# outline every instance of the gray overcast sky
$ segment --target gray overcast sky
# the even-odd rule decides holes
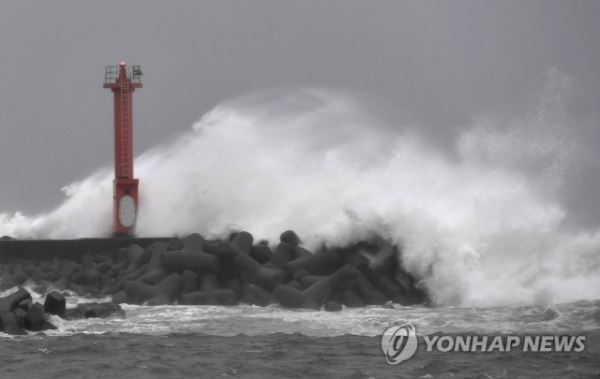
[[[224,99],[257,90],[279,87],[318,86],[365,94],[381,100],[389,110],[385,116],[394,119],[394,110],[403,109],[440,143],[449,142],[456,129],[469,123],[473,116],[490,111],[519,113],[531,106],[533,95],[543,87],[547,69],[553,66],[572,79],[575,90],[570,98],[569,111],[581,117],[594,117],[600,107],[600,1],[316,1],[0,1],[0,210],[34,213],[56,206],[61,198],[60,187],[112,163],[112,106],[110,93],[102,88],[104,66],[122,60],[143,65],[145,88],[136,94],[136,149],[138,153],[185,130],[205,112]]]

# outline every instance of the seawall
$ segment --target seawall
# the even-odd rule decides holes
[[[101,238],[34,240],[0,240],[0,264],[22,261],[50,261],[54,259],[79,261],[85,254],[106,256],[116,260],[119,250],[132,244],[136,244],[144,248],[157,241],[169,241],[173,238]]]

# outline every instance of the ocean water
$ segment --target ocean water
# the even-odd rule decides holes
[[[473,308],[469,307],[377,306],[333,312],[284,309],[278,306],[261,307],[251,306],[140,306],[123,304],[124,317],[67,321],[54,316],[50,319],[59,329],[15,337],[0,334],[0,370],[2,378],[164,378],[228,377],[241,378],[302,378],[321,377],[344,378],[538,378],[587,378],[600,376],[600,301],[581,301],[545,307],[538,306]],[[447,335],[586,335],[586,349],[582,352],[454,352],[426,351],[421,336],[440,334]],[[388,365],[380,347],[380,336],[387,327],[407,323],[415,325],[420,341],[419,349],[412,358],[395,366]],[[97,299],[84,299],[73,296],[69,298],[69,306]]]

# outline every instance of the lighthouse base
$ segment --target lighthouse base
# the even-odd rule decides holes
[[[135,231],[135,224],[137,219],[138,201],[138,188],[139,180],[132,178],[114,178],[113,226],[113,235],[119,237],[130,237],[134,235]]]

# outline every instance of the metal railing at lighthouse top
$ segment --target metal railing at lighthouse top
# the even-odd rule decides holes
[[[111,65],[109,66],[105,66],[104,84],[114,84],[118,80],[119,76],[119,72],[120,68],[119,65]],[[127,68],[127,77],[131,83],[141,84],[141,78],[143,74],[140,65],[133,65]]]

